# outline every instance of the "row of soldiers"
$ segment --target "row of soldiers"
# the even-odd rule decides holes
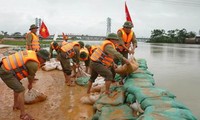
[[[80,67],[80,60],[85,62],[86,67],[86,71],[89,72],[89,68],[91,76],[90,76],[88,88],[87,93],[89,94],[93,82],[94,82],[98,75],[100,75],[105,78],[106,94],[110,94],[109,87],[110,89],[110,84],[114,81],[115,71],[114,69],[117,67],[113,60],[117,60],[120,61],[124,64],[131,64],[128,60],[128,53],[133,54],[136,47],[137,47],[137,43],[134,32],[131,30],[134,25],[130,22],[126,21],[121,29],[118,30],[117,34],[111,32],[102,43],[101,45],[96,46],[90,45],[86,45],[81,41],[78,42],[74,41],[70,42],[66,39],[63,41],[58,43],[53,41],[50,46],[50,51],[45,50],[40,48],[39,39],[36,33],[38,28],[37,26],[33,25],[30,26],[29,32],[26,37],[26,51],[19,51],[12,55],[2,57],[0,63],[0,77],[6,84],[9,87],[14,91],[14,101],[13,110],[21,110],[20,118],[24,120],[34,120],[31,116],[25,112],[24,105],[24,93],[25,89],[20,81],[24,78],[28,77],[28,89],[32,89],[32,83],[37,79],[35,76],[37,71],[39,67],[52,57],[52,51],[56,50],[57,54],[57,58],[60,62],[62,67],[65,78],[65,81],[68,86],[75,86],[74,82],[71,78],[77,76],[72,76],[72,69],[70,65],[71,58],[76,69]]]

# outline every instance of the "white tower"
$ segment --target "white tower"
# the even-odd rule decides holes
[[[106,35],[109,35],[107,34],[111,33],[111,18],[108,17],[107,20],[107,31]]]

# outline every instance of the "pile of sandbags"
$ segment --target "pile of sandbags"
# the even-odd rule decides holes
[[[42,70],[48,71],[56,69],[61,70],[62,70],[62,68],[60,63],[57,59],[56,61],[56,58],[51,58],[50,61],[45,62],[45,64],[42,68]]]
[[[33,104],[38,102],[42,102],[42,101],[46,100],[47,96],[37,90],[33,89],[29,90],[28,89],[25,93],[24,100],[25,98],[25,104]]]
[[[129,60],[131,64],[127,65],[128,64],[121,65],[115,69],[115,72],[121,75],[127,75],[137,70],[139,66],[134,57],[131,57]]]

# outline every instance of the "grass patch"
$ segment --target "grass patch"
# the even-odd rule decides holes
[[[1,44],[10,45],[23,46],[25,46],[26,45],[26,41],[24,40],[3,40]],[[47,41],[41,40],[39,41],[41,46],[49,46],[52,41]]]

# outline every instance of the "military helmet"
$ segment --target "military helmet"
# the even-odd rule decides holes
[[[81,48],[85,47],[84,46],[84,42],[80,41],[77,43],[79,43]]]
[[[38,29],[38,27],[34,24],[31,25],[29,30],[36,29]]]
[[[87,56],[88,56],[86,52],[81,52],[80,54],[80,58],[85,59],[83,58],[87,58]]]
[[[123,26],[125,28],[132,28],[133,26],[132,22],[128,21],[126,21]]]
[[[37,53],[38,56],[45,60],[49,60],[49,57],[50,55],[48,51],[44,49],[40,49]]]
[[[106,39],[109,40],[114,40],[118,41],[119,39],[117,35],[118,34],[112,33],[111,33],[107,35]]]
[[[88,49],[92,46],[88,44],[87,44],[84,46]]]

